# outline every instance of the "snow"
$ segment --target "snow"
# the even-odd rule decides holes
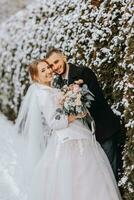
[[[0,101],[1,111],[7,114],[13,112],[16,116],[19,106],[19,105],[29,84],[29,80],[27,72],[27,65],[35,59],[38,58],[43,58],[50,47],[54,46],[63,50],[69,58],[69,62],[85,65],[94,70],[104,90],[107,90],[109,82],[108,78],[110,78],[112,86],[112,109],[116,115],[119,115],[124,121],[126,129],[131,131],[127,134],[131,137],[132,129],[134,125],[133,109],[132,102],[134,98],[133,91],[133,77],[132,77],[134,69],[133,60],[134,56],[131,52],[131,43],[134,31],[132,28],[134,18],[133,14],[134,8],[132,0],[123,0],[103,1],[98,8],[91,5],[91,1],[66,0],[33,0],[33,3],[24,9],[15,14],[1,25],[0,34]],[[10,127],[10,133],[5,130],[3,126],[0,130],[2,131],[0,135],[1,142],[0,149],[0,177],[1,175],[0,183],[3,195],[0,199],[5,200],[18,198],[21,186],[18,182],[22,175],[15,175],[23,170],[19,167],[23,164],[19,159],[18,152],[20,141],[17,141],[17,137],[14,132],[12,123],[1,117],[0,122]],[[129,142],[126,147],[126,158],[131,150]],[[114,72],[114,76],[107,78],[108,70]],[[10,149],[10,156],[6,153],[6,149]],[[130,164],[126,162],[124,167],[127,172],[126,166]],[[9,199],[7,193],[11,194]],[[5,187],[8,192],[4,192]],[[109,1],[109,7],[107,4]]]
[[[22,147],[22,141],[15,131],[15,128],[12,122],[8,121],[1,113],[0,116],[0,200],[24,200],[26,196],[22,190],[23,187],[21,182],[23,174],[23,169],[22,167],[23,165],[21,157]]]
[[[134,126],[134,120],[132,119],[131,118],[127,124],[125,124],[126,129],[127,128],[133,128]]]

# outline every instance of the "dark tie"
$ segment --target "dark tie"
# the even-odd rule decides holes
[[[56,74],[55,76],[54,74],[53,84],[52,82],[53,87],[61,89],[59,88],[61,88],[68,83],[68,80],[67,79],[63,79],[61,75]]]
[[[68,84],[68,80],[63,78],[62,79],[62,84],[63,86]]]

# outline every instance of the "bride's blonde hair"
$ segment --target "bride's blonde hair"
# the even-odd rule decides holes
[[[45,60],[47,59],[40,59],[33,61],[29,66],[28,64],[28,68],[30,75],[33,81],[34,80],[35,82],[35,77],[39,76],[38,75],[38,68],[37,67],[39,63],[44,62],[48,64],[49,63]]]

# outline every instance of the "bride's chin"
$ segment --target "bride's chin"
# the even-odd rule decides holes
[[[47,78],[47,82],[46,80],[47,85],[50,85],[51,87],[52,80],[52,76],[51,78]]]

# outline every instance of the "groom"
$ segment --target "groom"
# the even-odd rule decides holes
[[[120,122],[118,118],[115,116],[107,102],[104,97],[103,94],[96,77],[92,70],[86,67],[78,66],[73,65],[75,64],[67,63],[67,61],[65,55],[59,50],[54,48],[47,53],[46,58],[48,63],[55,73],[61,75],[63,79],[67,80],[68,84],[74,83],[74,81],[81,79],[83,80],[85,84],[87,84],[90,91],[94,94],[95,98],[95,99],[92,103],[91,107],[89,111],[94,119],[95,121],[96,127],[96,131],[95,133],[97,141],[100,143],[103,149],[108,157],[112,167],[114,173],[116,178],[118,179],[117,171],[118,165],[118,138],[120,135],[121,130],[120,126]]]

